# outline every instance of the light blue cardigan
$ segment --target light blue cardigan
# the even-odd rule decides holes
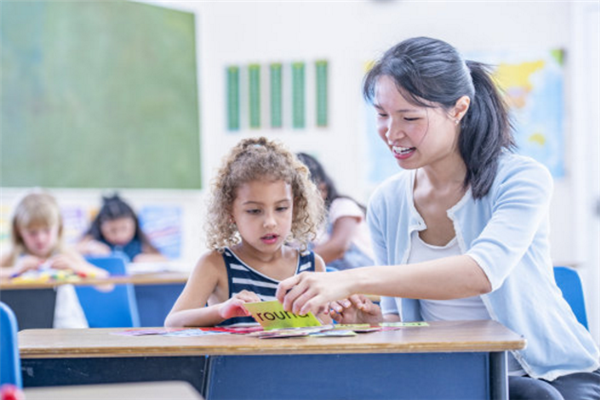
[[[505,152],[500,158],[497,175],[488,194],[482,199],[474,200],[469,190],[457,204],[446,212],[452,220],[461,252],[473,258],[487,275],[493,291],[481,297],[491,317],[525,338],[527,342],[525,350],[511,352],[529,376],[549,380],[571,373],[597,370],[600,365],[600,353],[588,331],[578,322],[555,283],[549,245],[549,207],[553,184],[551,176],[545,167],[529,158]],[[405,265],[409,255],[412,232],[426,229],[425,222],[414,207],[413,194],[415,170],[399,172],[381,184],[370,199],[367,218],[378,265]],[[382,307],[385,314],[401,308],[402,321],[421,321],[419,300],[382,298]]]

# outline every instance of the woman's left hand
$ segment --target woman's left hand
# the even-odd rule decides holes
[[[353,295],[348,298],[339,301],[335,301],[330,304],[330,315],[337,323],[344,324],[354,324],[367,323],[372,325],[380,323],[384,320],[379,306],[373,303],[370,299],[363,295]]]
[[[311,311],[314,315],[329,311],[328,306],[330,302],[351,296],[349,280],[341,278],[345,276],[344,272],[332,272],[324,273],[304,272],[289,278],[279,283],[276,295],[277,299],[282,303],[285,310],[297,314],[304,315]]]

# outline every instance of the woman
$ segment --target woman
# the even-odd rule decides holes
[[[331,303],[333,317],[342,322],[373,322],[398,320],[411,321],[426,320],[494,319],[527,338],[526,349],[511,352],[509,359],[509,394],[511,399],[600,399],[600,353],[591,336],[577,321],[554,281],[550,255],[548,212],[553,183],[549,172],[534,160],[510,153],[514,145],[508,111],[483,64],[463,59],[453,47],[442,41],[420,37],[406,40],[389,49],[364,79],[364,95],[377,111],[378,133],[403,171],[384,182],[371,197],[367,217],[378,266],[326,274],[302,274],[288,279],[279,285],[277,296],[287,310],[299,313],[323,310]],[[380,309],[358,294],[383,295]]]

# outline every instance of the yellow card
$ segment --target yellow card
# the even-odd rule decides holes
[[[270,330],[284,328],[298,328],[314,326],[321,326],[321,324],[315,316],[311,313],[304,315],[300,315],[284,311],[282,304],[277,301],[269,301],[263,302],[248,303],[244,304],[245,308],[249,311],[254,319],[262,326],[264,330]]]

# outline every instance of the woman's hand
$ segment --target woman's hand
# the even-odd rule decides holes
[[[364,295],[353,295],[346,299],[332,302],[330,305],[330,317],[340,324],[353,324],[360,323],[377,324],[383,321],[383,318],[380,307],[374,303]]]
[[[239,317],[249,316],[251,315],[244,306],[245,303],[258,302],[262,300],[253,292],[243,290],[228,300],[221,304],[218,311],[220,316],[225,320],[230,318]]]
[[[346,275],[344,270],[343,272],[332,272],[324,273],[304,272],[289,278],[279,283],[276,295],[277,299],[282,303],[285,310],[297,314],[304,315],[311,311],[316,315],[324,312],[328,312],[328,306],[330,302],[341,299],[348,298],[351,294],[351,279],[345,279]]]

